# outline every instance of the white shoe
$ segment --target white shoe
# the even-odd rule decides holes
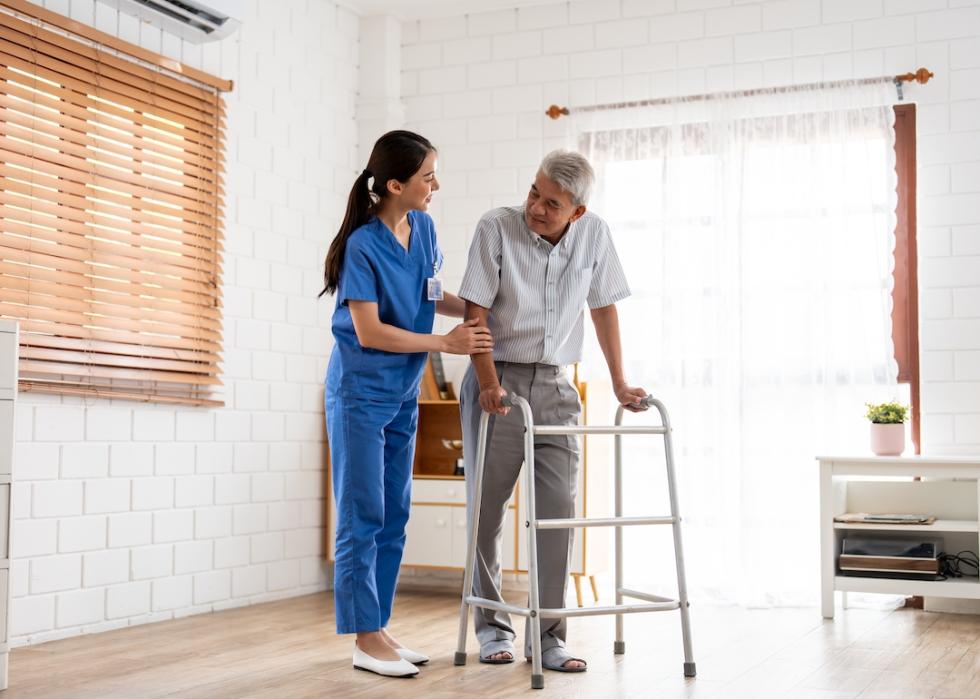
[[[355,645],[353,655],[353,667],[373,672],[380,675],[394,677],[406,677],[418,675],[419,671],[417,667],[406,660],[401,658],[395,661],[386,661],[377,659],[363,651]]]
[[[415,665],[425,664],[425,663],[429,662],[430,658],[423,654],[407,648],[399,648],[395,650],[401,658]]]

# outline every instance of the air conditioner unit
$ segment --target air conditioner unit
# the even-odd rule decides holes
[[[100,0],[122,12],[133,15],[170,33],[196,43],[221,39],[233,33],[241,23],[241,19],[245,10],[245,0],[208,0],[204,2],[197,0]]]

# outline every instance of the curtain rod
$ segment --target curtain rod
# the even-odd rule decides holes
[[[838,86],[848,84],[873,84],[890,81],[896,85],[899,101],[903,99],[902,83],[914,81],[925,85],[935,74],[924,67],[916,71],[894,76],[884,76],[853,81],[840,81],[786,86],[781,88],[767,88],[730,92],[704,94],[689,96],[652,99],[576,107],[572,109],[552,104],[544,113],[554,120],[574,112],[588,112],[609,109],[619,109],[643,106],[663,105],[679,101],[698,101],[715,99],[723,97],[737,97],[750,96],[769,92],[773,89],[793,91],[818,87]]]

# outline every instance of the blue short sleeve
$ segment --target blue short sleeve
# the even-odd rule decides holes
[[[337,296],[337,305],[344,305],[350,300],[375,302],[379,301],[377,273],[366,250],[352,237],[348,242],[340,275]]]

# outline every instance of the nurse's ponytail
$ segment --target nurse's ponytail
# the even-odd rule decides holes
[[[324,287],[318,296],[335,293],[338,286],[348,239],[355,230],[369,221],[388,192],[387,183],[393,179],[405,184],[419,169],[427,155],[435,150],[434,146],[424,137],[409,131],[397,130],[386,133],[375,143],[367,166],[357,177],[350,192],[344,219],[328,250],[325,262]]]

